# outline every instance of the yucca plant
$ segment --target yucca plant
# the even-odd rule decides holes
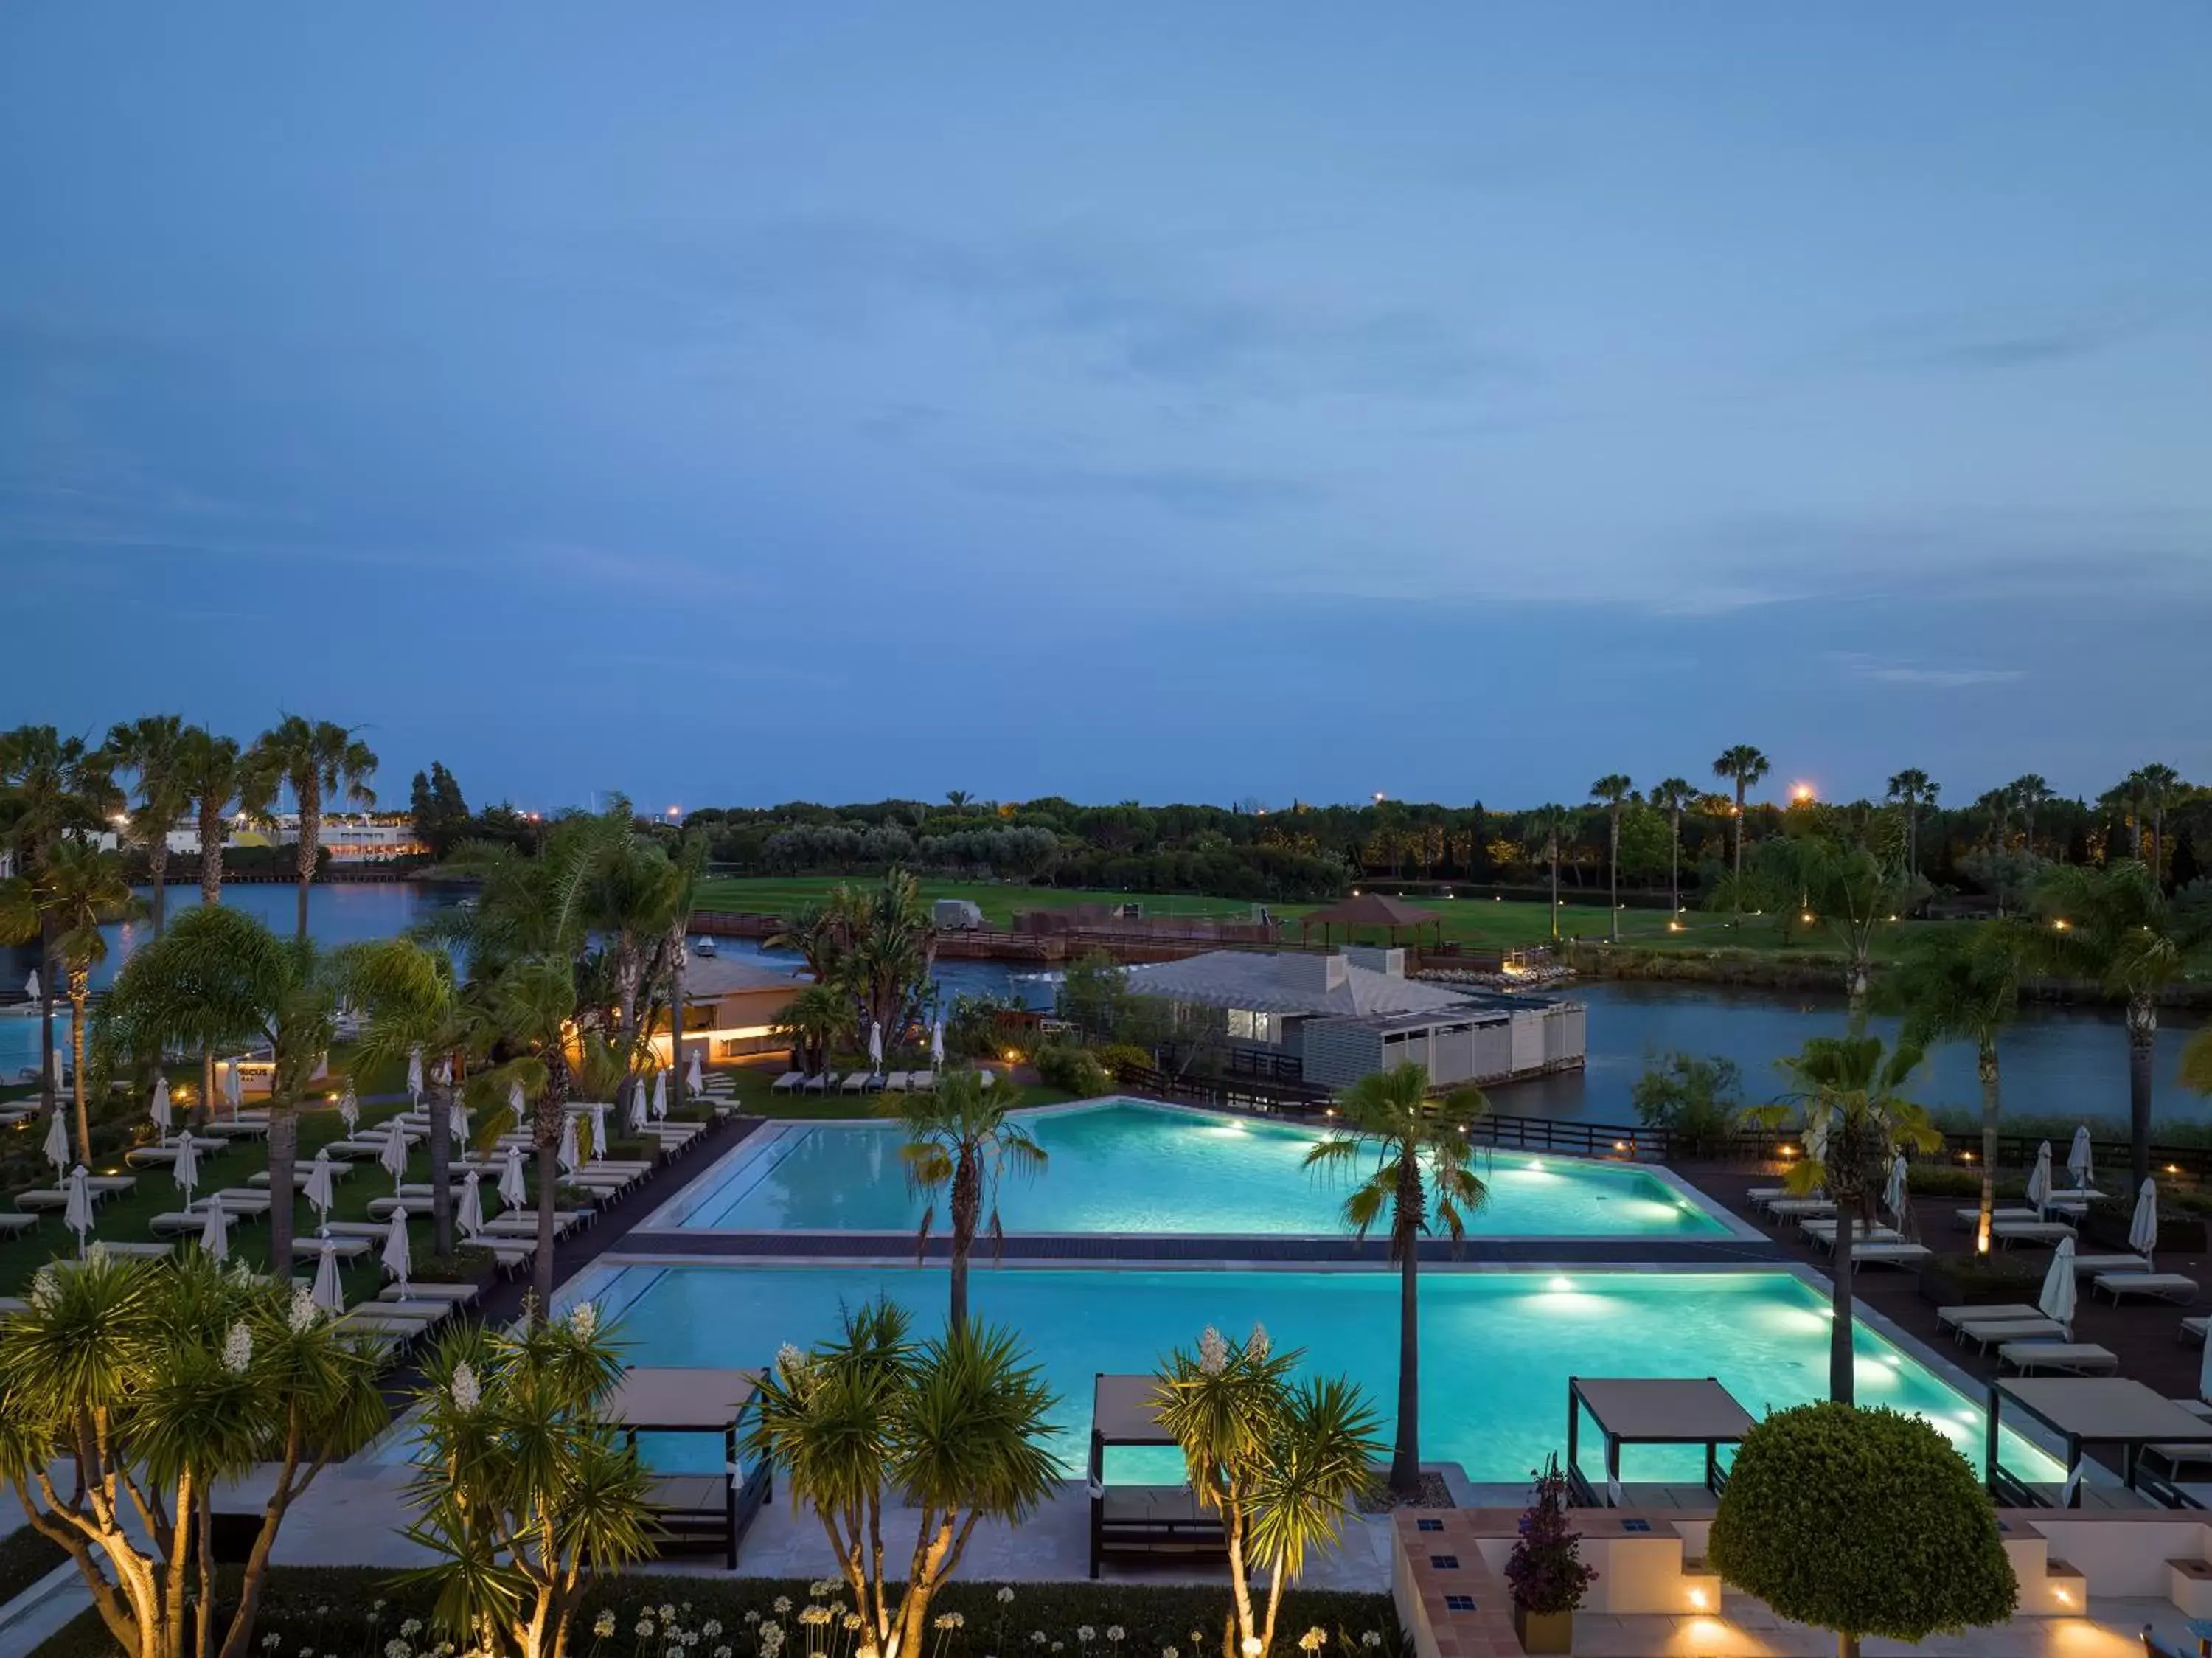
[[[1021,1174],[1042,1172],[1049,1155],[1008,1112],[1011,1089],[984,1089],[979,1072],[965,1070],[946,1072],[934,1091],[907,1095],[900,1106],[901,1116],[908,1137],[900,1152],[910,1186],[930,1196],[917,1232],[918,1249],[927,1241],[937,1212],[937,1192],[944,1191],[951,1236],[950,1320],[956,1329],[967,1320],[969,1262],[978,1231],[987,1229],[995,1242],[1003,1239],[997,1200],[1001,1178],[1008,1169]]]
[[[15,1490],[33,1529],[66,1551],[79,1570],[107,1632],[130,1658],[243,1657],[251,1641],[270,1554],[285,1516],[327,1464],[354,1452],[386,1422],[374,1354],[331,1325],[305,1292],[216,1264],[192,1250],[173,1263],[106,1259],[96,1247],[83,1265],[41,1269],[25,1309],[0,1327],[0,1475]],[[210,1543],[214,1492],[222,1483],[270,1463],[277,1469],[227,1628],[219,1631]]]
[[[1056,1490],[1059,1471],[1042,1442],[1055,1430],[1048,1417],[1058,1400],[1011,1332],[960,1326],[925,1344],[912,1341],[908,1313],[884,1299],[843,1313],[840,1334],[807,1354],[787,1344],[762,1382],[749,1452],[782,1470],[794,1500],[817,1515],[866,1629],[861,1640],[881,1658],[919,1658],[924,1649],[931,1600],[956,1573],[975,1527],[986,1519],[1019,1525]],[[888,1505],[917,1509],[917,1532],[903,1568],[885,1557],[881,1520]]]

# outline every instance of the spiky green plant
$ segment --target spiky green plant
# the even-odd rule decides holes
[[[946,1072],[934,1091],[907,1095],[899,1108],[907,1138],[900,1152],[909,1186],[930,1198],[917,1229],[917,1250],[925,1246],[937,1214],[938,1193],[943,1192],[951,1229],[950,1320],[957,1328],[967,1318],[969,1258],[979,1231],[987,1230],[995,1243],[1003,1239],[997,1198],[1005,1173],[1032,1174],[1044,1170],[1049,1156],[1023,1125],[1009,1116],[1011,1089],[983,1088],[980,1073],[969,1070]]]

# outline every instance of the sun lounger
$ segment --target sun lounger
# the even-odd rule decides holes
[[[242,1119],[210,1121],[203,1125],[194,1131],[197,1135],[216,1137],[223,1140],[264,1137],[270,1132],[270,1125],[267,1120]]]
[[[2044,1316],[2039,1308],[2032,1304],[2010,1303],[2007,1304],[1966,1304],[1938,1307],[1936,1314],[1939,1327],[1952,1326],[1964,1320],[1994,1321],[2008,1318],[2027,1319]]]
[[[2033,1222],[2041,1218],[2033,1208],[2001,1205],[1992,1210],[1992,1222],[2014,1221]],[[1979,1214],[1978,1206],[1955,1210],[1954,1216],[1962,1224],[1971,1227],[1978,1224]]]
[[[17,1236],[33,1228],[38,1224],[39,1216],[34,1212],[20,1212],[16,1213],[0,1213],[0,1235]]]
[[[60,1211],[65,1209],[68,1199],[67,1190],[61,1188],[37,1188],[17,1194],[15,1201],[18,1210],[25,1212]],[[95,1206],[111,1197],[128,1192],[135,1183],[130,1177],[95,1177],[88,1181],[89,1194]]]
[[[388,1286],[380,1293],[379,1301],[390,1303],[405,1300],[424,1303],[442,1301],[459,1306],[474,1301],[481,1293],[478,1286],[471,1283],[410,1283],[406,1295],[403,1297],[397,1284]]]
[[[2094,1289],[2112,1295],[2116,1301],[2131,1295],[2150,1295],[2185,1303],[2194,1301],[2201,1288],[2196,1281],[2179,1274],[2156,1272],[2108,1272],[2097,1275],[2093,1280]]]
[[[1780,1221],[1802,1220],[1808,1217],[1816,1218],[1835,1213],[1836,1205],[1833,1201],[1826,1198],[1799,1198],[1778,1199],[1768,1206],[1769,1213]]]
[[[1916,1265],[1929,1258],[1933,1253],[1928,1246],[1897,1240],[1854,1243],[1851,1251],[1851,1258],[1855,1265],[1888,1265],[1902,1266]]]
[[[126,1153],[126,1161],[136,1167],[157,1167],[173,1164],[180,1154],[181,1136],[165,1145],[140,1146]],[[204,1154],[222,1149],[228,1143],[222,1139],[204,1135],[194,1135],[196,1149]]]
[[[0,1298],[0,1320],[27,1312],[29,1304],[20,1297]]]
[[[2077,1254],[2073,1260],[2077,1276],[2109,1272],[2147,1272],[2154,1270],[2152,1263],[2143,1257],[2132,1254]]]
[[[1840,1222],[1833,1220],[1808,1220],[1802,1224],[1802,1229],[1808,1238],[1825,1248],[1832,1250],[1840,1231]],[[1854,1242],[1888,1242],[1899,1240],[1903,1235],[1893,1228],[1878,1225],[1870,1227],[1855,1221],[1852,1233]]]
[[[325,1223],[321,1229],[328,1232],[335,1238],[358,1238],[380,1241],[389,1235],[390,1228],[388,1225],[368,1221],[350,1222],[343,1221],[333,1221]],[[304,1243],[312,1243],[313,1240],[304,1240]]]
[[[805,1073],[795,1070],[788,1070],[778,1077],[771,1085],[771,1092],[776,1094],[787,1094],[795,1090],[806,1082]]]
[[[906,1092],[909,1072],[903,1070],[897,1070],[887,1073],[883,1084],[885,1092]]]
[[[2201,1344],[2206,1340],[2209,1320],[2204,1316],[2185,1317],[2179,1322],[2177,1340]]]
[[[2108,1350],[2096,1344],[2035,1341],[2008,1342],[1998,1349],[1999,1365],[2009,1364],[2027,1375],[2040,1369],[2076,1375],[2106,1375],[2117,1371],[2118,1359]]]
[[[2002,1247],[2021,1243],[2052,1247],[2061,1240],[2076,1236],[2075,1228],[2064,1222],[2008,1221],[1993,1223],[1992,1234]]]
[[[172,1243],[140,1240],[115,1241],[95,1239],[92,1242],[92,1247],[103,1249],[111,1256],[149,1259],[167,1258],[174,1253]]]
[[[2010,1319],[1993,1321],[1964,1320],[1954,1326],[1954,1334],[1960,1341],[1972,1341],[1979,1350],[1987,1351],[1990,1346],[2049,1338],[2063,1342],[2070,1340],[2072,1332],[2064,1324],[2039,1316],[2033,1319]]]
[[[840,1092],[848,1094],[860,1094],[865,1088],[869,1079],[869,1073],[855,1070],[847,1075],[840,1086]]]
[[[293,1183],[295,1188],[304,1188],[312,1176],[314,1165],[311,1159],[296,1162],[293,1173]],[[333,1180],[343,1179],[354,1172],[356,1165],[349,1162],[331,1161],[327,1165]],[[247,1186],[265,1190],[270,1185],[270,1176],[269,1171],[263,1169],[248,1175]]]

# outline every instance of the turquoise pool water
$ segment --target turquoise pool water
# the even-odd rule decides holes
[[[1002,1178],[998,1198],[1005,1228],[1011,1233],[1340,1235],[1345,1179],[1321,1179],[1300,1165],[1319,1135],[1314,1129],[1126,1100],[1022,1113],[1050,1161],[1039,1175]],[[661,1222],[696,1228],[911,1232],[925,1213],[926,1199],[908,1188],[899,1153],[905,1134],[896,1122],[781,1125],[756,1134],[668,1209]],[[1651,1173],[1632,1166],[1482,1151],[1475,1165],[1490,1199],[1469,1223],[1472,1233],[1492,1235],[1717,1236],[1728,1230],[1719,1219]]]
[[[1825,1396],[1829,1326],[1822,1296],[1788,1273],[1437,1271],[1421,1278],[1423,1454],[1462,1463],[1475,1481],[1521,1481],[1549,1450],[1563,1449],[1569,1375],[1715,1375],[1754,1414]],[[1242,1337],[1259,1320],[1279,1347],[1304,1347],[1311,1368],[1352,1376],[1388,1417],[1395,1396],[1397,1278],[1381,1271],[1097,1271],[977,1268],[970,1280],[975,1316],[1017,1329],[1059,1392],[1057,1454],[1072,1474],[1086,1457],[1093,1374],[1149,1370],[1170,1346],[1193,1344],[1209,1322]],[[923,1331],[941,1324],[947,1288],[941,1268],[605,1268],[576,1286],[617,1321],[632,1362],[678,1366],[763,1366],[784,1341],[805,1347],[835,1331],[839,1308],[884,1293],[913,1309]],[[1927,1416],[1978,1466],[1984,1443],[1984,1411],[1908,1355],[1862,1327],[1857,1335],[1859,1399]],[[1623,1455],[1627,1479],[1696,1478],[1701,1452],[1631,1447]],[[2060,1477],[2052,1462],[2008,1433],[2007,1466],[2039,1479]],[[1132,1452],[1108,1471],[1117,1480],[1158,1477],[1139,1459],[1173,1454]],[[1585,1424],[1586,1464],[1602,1477]]]

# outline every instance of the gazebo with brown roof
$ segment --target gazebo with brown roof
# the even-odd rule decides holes
[[[1401,930],[1413,930],[1418,936],[1419,928],[1434,925],[1437,945],[1442,946],[1442,913],[1416,906],[1399,899],[1370,893],[1358,894],[1300,917],[1301,942],[1304,942],[1312,923],[1324,926],[1324,943],[1329,943],[1332,926],[1342,923],[1346,929],[1346,943],[1352,942],[1352,928],[1362,926],[1388,928],[1391,946],[1395,947]]]

